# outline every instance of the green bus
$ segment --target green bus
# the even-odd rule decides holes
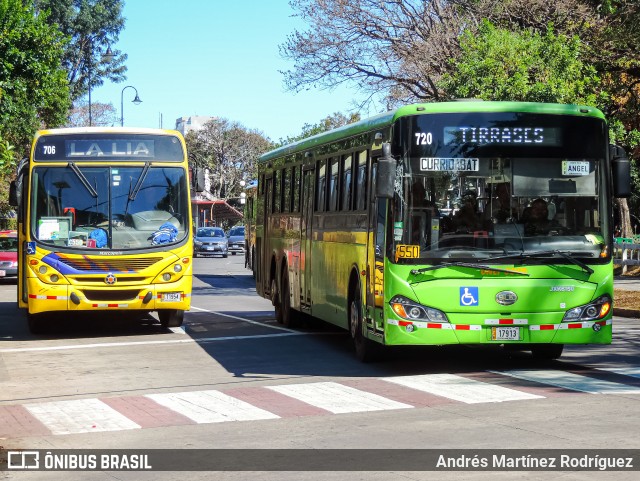
[[[255,260],[252,265],[259,294],[272,301],[278,322],[291,326],[304,313],[350,330],[357,357],[364,361],[377,357],[383,346],[413,345],[492,344],[530,351],[538,359],[557,359],[566,344],[609,344],[612,336],[613,278],[612,197],[630,196],[630,165],[623,149],[609,144],[607,123],[601,111],[589,106],[515,102],[458,101],[410,105],[294,143],[264,154],[259,160],[256,198]]]

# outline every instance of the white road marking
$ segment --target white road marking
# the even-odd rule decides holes
[[[428,375],[406,376],[383,378],[384,381],[399,384],[410,388],[470,404],[522,400],[544,398],[541,396],[523,392],[451,374],[426,374]]]
[[[598,379],[588,377],[568,372],[555,370],[509,370],[507,371],[493,371],[499,374],[555,386],[572,390],[596,394],[633,393],[640,393],[640,388]]]
[[[140,426],[98,399],[85,399],[25,404],[24,407],[56,435],[92,432],[117,431],[142,428]]]
[[[292,384],[277,386],[267,386],[267,388],[312,405],[334,413],[345,413],[375,411],[413,408],[413,406],[388,399],[378,395],[359,390],[333,382],[319,382],[307,384]]]
[[[153,394],[145,395],[150,399],[189,418],[198,423],[214,423],[230,421],[240,421],[270,419],[276,419],[280,417],[264,410],[215,390],[174,393]]]
[[[237,316],[209,310],[192,306],[191,305],[191,310],[197,310],[202,312],[206,312],[222,316],[227,317],[263,327],[267,327],[272,329],[295,333],[296,331],[280,326],[276,326],[252,320]]]

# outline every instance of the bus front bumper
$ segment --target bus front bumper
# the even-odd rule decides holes
[[[460,324],[388,320],[384,337],[386,345],[437,345],[460,344],[550,344],[610,344],[612,337],[612,318],[593,321],[546,323],[513,322],[510,324],[502,322],[479,324]]]
[[[191,276],[183,276],[179,281],[154,285],[132,286],[120,285],[116,287],[102,288],[82,288],[71,285],[45,285],[36,278],[28,278],[28,312],[32,314],[61,311],[116,310],[133,310],[152,311],[166,309],[189,310],[191,299]]]

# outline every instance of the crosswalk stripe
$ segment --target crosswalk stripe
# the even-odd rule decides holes
[[[140,426],[98,399],[85,399],[61,401],[25,404],[25,408],[54,434],[69,434],[93,432],[116,431],[141,428]]]
[[[427,375],[405,376],[383,378],[383,380],[440,396],[470,404],[509,401],[543,398],[545,397],[475,380],[452,374],[425,374]]]
[[[602,380],[564,371],[552,370],[508,370],[506,371],[493,371],[499,374],[550,385],[567,389],[595,394],[634,393],[640,393],[640,388],[613,382]]]
[[[240,400],[215,390],[173,393],[149,394],[146,397],[193,420],[198,423],[214,423],[230,421],[240,421],[270,419],[277,419],[279,416]]]
[[[391,400],[381,396],[363,391],[333,382],[319,382],[304,384],[292,384],[276,386],[267,386],[267,388],[331,412],[335,414],[413,408],[413,406]]]

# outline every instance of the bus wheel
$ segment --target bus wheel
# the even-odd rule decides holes
[[[35,314],[27,313],[27,319],[29,330],[32,334],[41,334],[45,332],[45,323],[44,314]]]
[[[535,359],[543,361],[554,360],[559,358],[562,354],[564,346],[563,344],[542,344],[538,345],[532,346],[532,354]]]
[[[272,305],[274,306],[275,314],[276,319],[278,323],[283,323],[282,306],[278,295],[277,284],[275,277],[271,281],[271,295]]]
[[[364,336],[363,330],[362,305],[358,288],[356,288],[356,292],[351,296],[351,300],[349,306],[349,326],[350,332],[354,345],[357,359],[364,363],[376,360],[379,355],[379,346]]]
[[[285,271],[282,281],[281,304],[281,309],[282,324],[287,327],[295,327],[297,319],[297,312],[291,308],[290,291],[289,284],[288,275]]]
[[[179,327],[183,324],[184,314],[184,310],[174,309],[166,309],[164,310],[157,310],[158,314],[162,327],[166,328],[173,327]]]

